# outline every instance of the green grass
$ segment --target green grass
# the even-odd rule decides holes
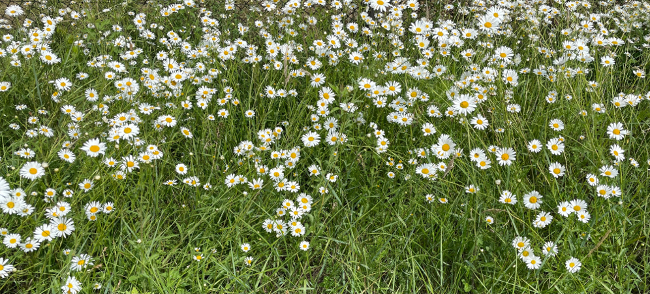
[[[32,235],[35,228],[48,222],[44,211],[60,200],[71,204],[75,229],[71,236],[41,243],[40,249],[28,253],[0,244],[0,255],[18,269],[0,281],[0,293],[59,293],[69,275],[80,280],[85,293],[647,293],[650,276],[648,243],[650,107],[647,96],[636,107],[615,108],[610,101],[618,93],[647,95],[650,78],[636,78],[632,72],[636,68],[647,69],[650,59],[644,36],[648,35],[647,22],[639,29],[611,33],[621,39],[639,38],[633,45],[590,47],[594,62],[567,61],[566,67],[588,69],[589,73],[567,79],[560,68],[555,81],[532,74],[519,74],[519,86],[506,85],[501,78],[476,83],[496,88],[466,119],[427,116],[427,106],[434,104],[443,112],[452,104],[445,94],[473,63],[483,68],[494,51],[477,43],[491,41],[494,48],[507,45],[521,56],[521,63],[506,66],[513,69],[548,67],[563,53],[560,31],[580,21],[555,2],[546,4],[561,10],[551,24],[533,28],[529,22],[515,19],[509,24],[512,34],[465,40],[464,47],[450,49],[457,61],[439,54],[429,60],[432,66],[445,65],[448,71],[441,79],[417,80],[408,75],[387,73],[384,67],[395,48],[387,37],[354,35],[358,43],[371,45],[361,66],[352,65],[344,54],[336,67],[328,65],[329,57],[319,57],[324,66],[316,71],[302,66],[314,53],[307,47],[331,33],[330,16],[338,12],[330,7],[301,8],[290,26],[299,33],[293,38],[275,23],[266,29],[280,45],[292,41],[305,47],[303,52],[294,52],[300,63],[288,67],[326,75],[326,85],[336,92],[336,102],[328,109],[349,141],[332,146],[322,143],[312,148],[304,147],[301,137],[313,124],[310,120],[321,87],[310,87],[308,77],[285,79],[281,71],[261,69],[266,60],[255,65],[241,63],[245,49],[239,49],[236,60],[220,61],[216,50],[209,50],[212,56],[189,59],[176,46],[169,50],[157,41],[171,29],[196,47],[202,35],[198,8],[187,8],[163,18],[156,4],[83,4],[88,15],[74,22],[67,14],[57,26],[50,47],[62,62],[47,66],[37,56],[28,59],[21,55],[21,67],[10,66],[10,57],[0,58],[0,82],[12,82],[9,91],[0,92],[0,143],[0,174],[13,188],[22,187],[29,195],[24,199],[35,208],[30,216],[0,214],[0,226],[25,238]],[[205,111],[196,106],[194,94],[200,86],[184,80],[181,97],[154,97],[142,82],[134,99],[101,100],[121,93],[104,75],[106,68],[90,68],[86,65],[94,56],[109,55],[116,61],[126,49],[111,45],[119,35],[131,36],[136,47],[144,50],[134,66],[122,61],[130,71],[119,76],[139,80],[143,67],[164,70],[154,54],[162,50],[175,52],[173,58],[191,65],[199,61],[222,72],[207,85],[217,91]],[[255,159],[272,168],[286,162],[270,158],[271,151],[290,149],[300,147],[300,160],[284,174],[314,199],[311,211],[300,218],[307,232],[303,237],[281,236],[264,231],[262,224],[288,199],[294,200],[298,193],[277,192],[270,177],[256,175]],[[391,108],[376,108],[358,87],[357,79],[366,77],[381,85],[394,80],[402,85],[402,94],[414,87],[429,95],[429,102],[416,101],[408,110],[416,120],[410,127],[387,122]],[[225,11],[222,3],[208,1],[198,7],[209,9],[220,23],[221,41],[239,39],[238,22],[251,28],[241,39],[258,46],[262,56],[266,48],[253,22],[271,17],[267,12]],[[441,134],[448,134],[463,152],[435,181],[423,180],[409,160],[417,157],[418,163],[452,163],[452,157],[442,160],[432,154],[420,159],[409,151],[434,145]],[[118,148],[104,137],[111,128],[103,119],[134,109],[142,120],[138,137],[146,143],[139,147],[121,140]],[[584,179],[588,173],[599,175],[599,167],[615,164],[608,148],[615,143],[625,149],[626,159],[617,166],[619,175],[612,179],[599,176],[601,183],[620,187],[623,196],[604,199]],[[103,158],[137,155],[149,144],[156,145],[165,155],[118,180],[112,177],[119,170],[102,164]],[[515,148],[515,164],[501,167],[491,153],[492,167],[482,171],[468,158],[470,149],[493,146]],[[444,10],[445,3],[431,1],[421,6],[418,16],[453,20],[461,27],[473,25],[473,13],[465,17],[457,9],[470,3],[456,3],[453,11]],[[255,151],[252,157],[234,155],[233,148],[246,139],[260,147],[256,132],[280,126],[284,131],[268,151]],[[530,271],[510,243],[517,236],[529,237],[534,253],[544,261],[540,269]],[[585,199],[592,219],[587,223],[556,213],[559,202]],[[147,12],[146,22],[165,26],[153,41],[141,39],[128,11]],[[413,45],[408,28],[413,19],[407,9],[403,18],[402,55],[413,64],[422,55]],[[72,105],[84,114],[77,139],[69,139],[67,126],[71,119],[61,112],[62,105]],[[115,210],[89,222],[83,210],[89,201],[114,202]],[[231,174],[264,179],[264,189],[251,191],[246,184],[228,188],[223,181]],[[20,177],[19,169],[28,161],[48,162],[44,177],[33,181]],[[106,155],[93,158],[80,149],[88,139],[99,138],[107,145]],[[18,20],[8,17],[14,28],[1,31],[19,40],[28,36],[18,29],[25,16],[40,25],[39,16],[29,10]],[[57,90],[49,81],[69,77],[74,86],[56,102],[49,97]],[[297,91],[299,96],[273,99],[259,97],[267,86]],[[619,142],[608,138],[607,125],[620,121],[631,133]],[[71,257],[85,253],[93,257],[94,264],[81,271],[70,271]],[[391,143],[387,152],[379,153],[370,123],[376,123]],[[544,196],[539,210],[524,208],[522,196],[534,189]],[[562,155],[551,155],[545,142],[562,135],[566,148]],[[178,125],[155,131],[153,122],[161,114],[175,117]],[[24,131],[44,125],[53,129],[54,137],[28,137]],[[555,217],[546,229],[532,226],[539,211],[549,212]],[[484,132],[473,128],[468,120],[480,112],[491,124]],[[225,87],[231,87],[240,104],[217,105]],[[77,160],[66,163],[56,154],[68,140]],[[547,240],[558,244],[558,256],[544,257],[540,249]],[[518,204],[512,206],[498,202],[503,189],[517,195]],[[565,260],[576,256],[583,264],[577,274],[566,271]],[[557,161],[566,167],[565,175],[556,179],[549,172],[548,165]],[[213,188],[192,187],[181,182],[192,175]],[[530,153],[525,145],[535,138],[545,145],[540,153]],[[96,89],[102,99],[93,103],[84,98],[86,88]],[[438,132],[431,136],[422,136],[421,124],[432,122]],[[139,102],[161,107],[149,115],[138,112]],[[303,30],[298,27],[310,14],[318,18],[318,24]],[[472,63],[465,61],[459,52],[470,47],[477,53]],[[367,24],[347,6],[341,10],[362,27]],[[601,56],[616,53],[614,67],[602,67]],[[37,154],[30,160],[13,154],[25,146]],[[550,119],[562,119],[566,128],[558,132],[548,127]],[[343,111],[338,105],[349,101],[360,107],[354,114]],[[54,188],[58,195],[48,204],[42,198],[46,188]],[[593,3],[591,9],[579,8],[582,13],[614,11]],[[93,179],[94,187],[85,193],[78,186],[84,179]],[[447,198],[447,204],[426,202],[426,194]],[[223,108],[230,112],[229,118],[206,119]],[[308,167],[314,163],[321,167],[321,176],[309,176]],[[537,51],[540,46],[558,51],[549,59]],[[186,164],[190,172],[181,176],[174,171],[178,163]],[[547,103],[544,99],[550,91],[557,91],[557,103]],[[519,114],[506,111],[510,102],[522,106]],[[115,24],[121,24],[123,31],[101,36]],[[605,114],[592,111],[593,103],[604,103]],[[634,20],[648,19],[648,10],[627,9],[641,13]],[[183,109],[180,103],[188,99],[195,103],[191,110]],[[480,188],[477,194],[464,193],[469,184]],[[194,138],[184,137],[179,127],[188,127]],[[405,165],[402,170],[386,165],[390,160]],[[298,249],[302,240],[311,242],[308,251]],[[384,60],[374,60],[372,52],[385,52]],[[83,81],[74,77],[80,70],[90,75]],[[66,188],[75,191],[73,198],[61,197]],[[334,183],[324,178],[328,172],[339,176]],[[587,91],[590,80],[600,83],[594,91]],[[83,39],[89,52],[72,44]],[[40,118],[36,125],[26,123],[31,115]],[[512,15],[523,16],[527,8],[517,8]],[[108,116],[92,107],[108,106]],[[242,243],[251,243],[250,252],[240,250]],[[610,18],[605,23],[609,29],[618,28]],[[255,110],[255,118],[244,117],[248,109]],[[163,184],[173,178],[179,182],[174,187]],[[103,284],[101,290],[92,290],[94,282]],[[640,165],[633,167],[628,159],[633,157]],[[486,224],[486,216],[494,217],[494,224]],[[20,130],[9,129],[11,123],[19,124]],[[51,3],[57,10],[65,3]],[[254,257],[250,267],[243,260]],[[192,258],[203,253],[201,262]],[[530,33],[541,37],[531,41]],[[326,131],[318,131],[324,141]]]

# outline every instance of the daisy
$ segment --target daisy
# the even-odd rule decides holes
[[[520,250],[519,250],[518,254],[519,258],[523,261],[526,261],[527,259],[535,256],[533,251],[532,248],[528,247],[525,248]]]
[[[10,194],[10,186],[6,180],[2,177],[0,177],[0,198],[4,198],[9,196]]]
[[[560,131],[564,129],[564,124],[561,120],[557,119],[554,119],[549,122],[549,127],[553,129],[555,131]]]
[[[596,188],[596,193],[597,195],[606,199],[610,198],[611,196],[611,190],[609,186],[605,185],[598,185]]]
[[[488,223],[490,225],[494,223],[494,218],[490,216],[487,216],[485,219],[486,223]]]
[[[609,67],[614,65],[615,63],[615,59],[609,56],[603,56],[601,59],[601,65],[603,65],[605,67]]]
[[[542,253],[545,255],[551,256],[555,256],[558,252],[558,250],[557,246],[554,242],[550,241],[545,243],[542,249]]]
[[[489,121],[484,117],[480,114],[473,118],[472,119],[470,122],[473,126],[475,129],[482,130],[486,129],[489,125]]]
[[[532,255],[525,259],[526,264],[529,270],[530,269],[538,269],[541,267],[542,263],[541,259],[539,257]]]
[[[193,135],[189,129],[185,127],[181,127],[180,129],[182,134],[183,134],[184,137],[189,138],[193,138]]]
[[[513,148],[498,148],[495,153],[496,156],[499,163],[499,165],[510,165],[515,161],[516,157],[516,153]]]
[[[7,234],[9,235],[5,236],[3,241],[4,245],[8,248],[15,248],[19,246],[21,240],[21,236],[18,234]]]
[[[320,168],[316,165],[312,165],[308,167],[308,171],[310,176],[316,176],[320,175]]]
[[[186,165],[181,163],[178,163],[175,168],[177,173],[183,175],[187,173],[188,169]]]
[[[609,135],[610,139],[620,140],[624,139],[622,138],[630,132],[626,130],[623,127],[622,123],[618,122],[609,125],[607,129],[607,134]]]
[[[626,151],[619,146],[620,145],[615,144],[610,146],[610,154],[615,157],[616,162],[617,161],[621,161],[625,159],[624,152]]]
[[[70,80],[66,78],[60,78],[56,80],[55,79],[54,83],[57,90],[62,91],[67,91],[71,88],[72,84]]]
[[[510,191],[506,190],[504,190],[501,194],[501,196],[499,200],[499,202],[506,204],[510,204],[513,205],[517,203],[516,195],[512,194]]]
[[[500,25],[500,21],[492,15],[491,14],[487,14],[482,16],[478,19],[478,28],[483,31],[488,32],[496,31]]]
[[[120,167],[121,170],[128,173],[134,171],[135,169],[139,169],[139,162],[136,157],[135,158],[132,154],[122,158],[121,162]]]
[[[75,161],[76,157],[74,153],[73,153],[68,149],[61,149],[57,154],[61,160],[63,160],[69,163],[73,163]]]
[[[598,185],[599,181],[599,179],[595,176],[597,175],[592,174],[588,174],[586,177],[587,182],[590,186],[594,186]]]
[[[313,74],[311,80],[311,86],[314,87],[318,87],[322,85],[325,81],[325,75],[318,73],[317,74]]]
[[[500,47],[495,49],[495,56],[496,58],[505,62],[509,62],[512,58],[514,55],[513,49],[503,46]]]
[[[475,162],[482,158],[485,158],[485,152],[481,149],[479,148],[475,148],[470,151],[470,160],[475,161]]]
[[[7,197],[0,199],[0,208],[1,206],[3,212],[7,214],[18,214],[23,208],[26,204],[23,198],[24,197],[9,196],[11,197]]]
[[[244,252],[248,252],[251,248],[250,244],[248,243],[243,243],[241,246],[241,250]]]
[[[433,145],[430,150],[440,159],[445,159],[449,157],[450,155],[454,153],[454,149],[456,145],[452,140],[450,136],[445,134],[442,134],[438,139],[438,143]]]
[[[466,94],[462,94],[453,101],[453,105],[456,110],[461,114],[468,114],[474,111],[476,107],[476,105],[475,101],[471,96]]]
[[[571,207],[571,203],[566,201],[559,203],[558,208],[558,213],[563,216],[566,217],[568,217],[573,211]]]
[[[230,115],[229,114],[228,110],[224,109],[220,109],[218,112],[218,116],[222,118],[226,118]]]
[[[246,257],[244,261],[244,264],[248,266],[251,266],[253,261],[253,257],[249,257],[251,256],[247,257]]]
[[[615,178],[618,174],[618,171],[614,166],[610,165],[607,165],[603,166],[598,170],[602,173],[599,175],[611,178]]]
[[[45,224],[36,228],[34,232],[34,239],[35,239],[39,242],[49,241],[53,239],[54,237],[53,233],[49,224]]]
[[[593,111],[594,111],[598,113],[605,113],[606,109],[605,109],[603,104],[593,104],[592,107]]]
[[[85,210],[87,214],[93,214],[93,215],[101,211],[101,205],[100,203],[96,201],[91,201],[93,202],[90,202],[86,205]]]
[[[553,138],[547,142],[546,146],[550,152],[554,155],[559,155],[563,153],[564,149],[564,145],[563,141],[560,140],[560,138]]]
[[[126,124],[120,128],[120,134],[123,139],[128,140],[135,137],[139,134],[140,131],[138,126],[134,124]]]
[[[476,187],[472,184],[468,185],[470,186],[465,187],[465,192],[468,193],[473,194],[477,193],[480,189],[477,187]]]
[[[45,175],[45,171],[42,164],[41,164],[37,162],[27,162],[20,170],[20,176],[27,179],[34,180],[39,178]]]
[[[175,118],[171,116],[167,115],[159,116],[157,120],[161,125],[169,127],[173,127],[175,126],[177,122]]]
[[[6,278],[9,274],[11,272],[14,270],[14,266],[10,264],[8,259],[0,258],[0,278]]]
[[[535,220],[533,222],[533,226],[539,228],[543,228],[547,226],[552,221],[553,217],[550,213],[546,212],[540,212],[537,216]]]
[[[80,281],[79,281],[73,276],[69,276],[66,280],[61,287],[64,293],[76,294],[77,293],[82,290],[82,285]]]
[[[299,244],[299,248],[304,251],[307,251],[310,247],[310,243],[307,241],[303,241]]]
[[[428,164],[427,162],[427,164],[423,164],[417,167],[416,169],[416,173],[421,175],[425,178],[430,178],[435,177],[437,170],[432,164]]]
[[[318,133],[314,132],[309,132],[305,134],[304,134],[301,139],[302,140],[305,147],[313,147],[319,144],[320,142],[320,136]]]
[[[582,263],[576,258],[572,257],[570,259],[565,262],[565,264],[567,269],[570,273],[574,273],[578,272],[581,268]]]
[[[488,169],[491,167],[491,160],[489,160],[486,156],[482,156],[476,160],[476,166],[483,170]]]
[[[72,233],[75,229],[74,223],[73,223],[72,219],[67,218],[63,217],[58,217],[50,220],[50,225],[53,229],[53,230],[55,237],[61,237],[65,238]]]
[[[86,141],[82,147],[81,146],[81,150],[85,151],[88,156],[92,157],[96,157],[100,155],[100,154],[104,154],[106,150],[106,144],[99,141],[101,140],[97,139],[91,139],[87,141]]]
[[[529,151],[535,153],[539,153],[542,149],[542,145],[540,141],[536,139],[534,139],[528,143],[527,147]]]
[[[114,206],[113,202],[108,202],[103,205],[103,210],[102,208],[103,213],[104,213],[108,214],[112,212],[114,208]]]
[[[502,74],[504,83],[511,84],[511,85],[516,86],[518,85],[518,75],[516,71],[509,69],[505,69]]]
[[[297,225],[292,227],[291,231],[291,235],[295,237],[303,236],[306,233],[305,228],[299,221]]]
[[[190,186],[194,187],[198,187],[200,184],[199,178],[195,176],[194,176],[183,179],[184,180],[182,181]]]
[[[383,12],[387,10],[387,9],[391,7],[390,0],[370,0],[370,7],[375,10],[376,10]]]
[[[529,247],[530,242],[528,238],[519,236],[517,236],[512,242],[512,246],[519,251],[520,251],[528,247]]]
[[[85,254],[81,254],[81,255],[73,257],[71,261],[71,270],[74,271],[80,271],[85,268],[89,265],[93,265],[92,259],[90,255]]]
[[[22,15],[24,11],[23,10],[20,6],[16,5],[10,5],[6,7],[5,14],[8,16],[16,17]]]
[[[92,180],[88,179],[86,179],[79,183],[79,188],[83,190],[85,192],[87,192],[94,187]]]
[[[588,223],[588,222],[590,219],[590,214],[586,211],[582,211],[578,213],[577,212],[578,220],[584,223]]]
[[[428,136],[433,134],[437,131],[436,130],[433,124],[429,123],[426,123],[422,125],[422,131],[424,136]]]
[[[571,210],[571,212],[579,213],[585,211],[586,211],[588,204],[583,200],[579,199],[575,199],[569,202],[569,207]]]
[[[619,197],[622,196],[622,193],[619,187],[617,186],[610,186],[609,188],[611,196],[615,197]]]
[[[555,178],[559,178],[559,177],[564,175],[565,171],[565,167],[559,163],[557,162],[553,163],[549,166],[549,171]]]
[[[61,201],[57,202],[55,207],[59,216],[64,216],[68,214],[71,210],[71,208],[70,204],[64,201]]]
[[[539,208],[542,203],[543,203],[541,199],[543,196],[539,194],[540,193],[534,190],[524,195],[524,203],[525,207],[531,209],[535,209]]]

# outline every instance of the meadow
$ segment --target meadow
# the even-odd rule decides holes
[[[643,1],[488,0],[456,1],[398,0],[300,0],[70,1],[0,2],[0,240],[0,293],[650,293],[650,252],[647,244],[650,231],[650,76],[650,3]]]

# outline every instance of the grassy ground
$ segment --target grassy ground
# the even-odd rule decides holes
[[[11,66],[7,41],[0,45],[8,54],[0,60],[0,82],[12,82],[8,91],[0,92],[1,127],[0,173],[13,189],[22,187],[34,212],[26,216],[7,213],[0,215],[0,226],[27,239],[37,227],[50,222],[45,210],[62,201],[70,204],[74,230],[70,235],[43,242],[33,253],[0,245],[0,255],[17,269],[0,280],[1,293],[57,293],[73,275],[87,293],[647,293],[650,276],[648,242],[650,131],[649,79],[637,77],[632,70],[648,68],[648,8],[626,6],[627,19],[611,5],[577,9],[583,15],[610,13],[600,21],[615,37],[636,42],[602,47],[590,44],[591,64],[572,60],[560,66],[553,63],[564,54],[563,41],[597,36],[576,30],[563,37],[561,30],[580,24],[581,19],[564,5],[549,1],[560,12],[549,24],[520,19],[529,11],[541,11],[541,2],[509,10],[511,19],[502,24],[507,34],[481,34],[445,56],[431,36],[436,52],[426,68],[431,73],[436,65],[446,66],[446,74],[426,80],[387,71],[385,65],[396,59],[395,50],[414,67],[421,55],[408,28],[419,17],[454,21],[459,28],[477,27],[475,17],[486,13],[470,2],[456,3],[451,11],[435,0],[402,14],[403,37],[392,27],[403,48],[392,45],[386,29],[373,26],[374,37],[349,33],[360,44],[370,46],[361,65],[352,64],[341,46],[339,65],[329,65],[329,56],[318,57],[324,66],[316,70],[303,66],[315,53],[308,47],[332,34],[331,16],[340,13],[361,27],[371,27],[349,4],[338,10],[329,6],[301,7],[288,27],[296,31],[295,37],[275,22],[267,22],[268,12],[225,10],[223,3],[199,3],[163,18],[158,4],[84,4],[86,15],[75,21],[68,11],[49,38],[51,50],[62,61],[49,66],[37,55],[31,58],[19,53],[20,66]],[[368,78],[381,85],[394,80],[403,87],[399,96],[388,96],[388,104],[415,87],[429,96],[429,101],[415,100],[407,107],[415,123],[405,126],[387,121],[390,107],[378,108],[359,86],[358,78]],[[148,88],[143,68],[157,69],[161,80],[171,75],[155,56],[162,50],[192,69],[199,63],[221,72],[209,82],[198,85],[184,79],[176,97],[166,85],[154,95]],[[299,219],[307,233],[299,237],[265,232],[263,222],[276,218],[276,210],[303,192],[314,198],[310,210]],[[328,115],[319,118],[322,129],[327,118],[334,118],[347,142],[326,145],[327,131],[319,130],[322,143],[306,148],[301,137],[311,129],[321,88],[327,86],[337,95]],[[173,30],[196,49],[202,39],[201,9],[211,10],[221,36],[209,56],[190,58],[177,46],[166,47],[159,40]],[[488,60],[501,45],[511,48],[521,61],[505,63],[503,68],[532,71],[520,74],[516,87],[500,78],[467,82],[471,65],[501,70]],[[450,117],[443,114],[453,103],[445,93],[461,81],[492,90],[471,114]],[[304,49],[293,53],[300,63],[277,61],[289,70],[264,70],[265,63],[271,65],[257,19],[277,44],[295,43]],[[104,165],[103,159],[142,155],[148,145],[155,145],[165,155],[117,178],[120,168]],[[112,118],[131,111],[137,114],[141,146],[128,139],[111,142]],[[256,64],[242,63],[246,50],[240,47],[235,60],[220,60],[219,51],[238,38],[256,46],[263,61]],[[259,163],[269,168],[285,165],[285,179],[299,183],[300,192],[277,191],[270,175],[258,175]],[[243,140],[262,147],[257,131],[278,128],[282,131],[266,150],[238,156],[233,151]],[[414,154],[435,144],[442,133],[452,137],[458,155],[441,159],[429,151],[423,159]],[[543,261],[541,268],[530,270],[511,243],[518,236],[528,237],[533,253]],[[557,213],[560,202],[583,199],[592,218],[584,224],[573,214],[566,218]],[[104,74],[112,69],[88,67],[88,62],[102,54],[122,63],[128,71],[109,81]],[[6,17],[13,28],[1,31],[28,45],[28,32],[18,29],[27,17],[42,29],[43,23],[28,10],[22,17]],[[605,200],[586,180],[587,173],[597,175],[601,182],[623,193]],[[33,181],[19,174],[22,167],[31,161],[46,163],[45,175]],[[230,174],[264,180],[263,189],[253,190],[246,183],[228,187],[225,182]],[[146,13],[146,27],[156,35],[152,41],[142,38],[129,12]],[[488,148],[514,148],[517,157],[512,165],[501,165]],[[92,201],[114,203],[114,212],[97,214],[94,222],[85,211]],[[423,163],[446,164],[435,180],[427,180],[416,172]],[[95,137],[106,143],[105,154],[92,158],[81,147]],[[140,89],[130,99],[114,83],[124,77],[136,79]],[[620,92],[642,96],[638,105],[616,108],[612,101]],[[469,158],[473,148],[483,148],[493,167],[482,170]],[[205,110],[198,106],[195,94],[202,85],[217,90]],[[60,109],[69,104],[84,115],[77,123],[78,139],[69,135],[72,118]],[[523,196],[534,190],[545,196],[539,209],[526,209]],[[619,121],[630,133],[620,141],[609,138],[607,127]],[[72,258],[81,254],[91,255],[93,264],[80,271],[71,270]],[[297,96],[263,98],[267,86],[297,91]],[[272,158],[271,152],[299,148],[299,161]],[[554,156],[545,144],[561,135],[566,150]],[[533,226],[539,211],[549,212],[554,218],[544,229]],[[69,164],[57,155],[67,140],[77,160]],[[164,114],[175,118],[177,125],[156,130],[156,119]],[[486,130],[475,129],[469,121],[480,112],[490,123]],[[120,55],[137,47],[143,51],[133,64],[120,59]],[[27,136],[26,131],[48,125],[55,136]],[[503,204],[498,199],[505,189],[518,196],[516,205]],[[616,163],[609,150],[614,143],[625,149],[625,159]],[[55,80],[66,76],[74,85],[68,91],[58,91]],[[548,169],[555,161],[566,167],[565,175],[555,178]],[[557,256],[544,255],[541,249],[548,240],[558,245]],[[576,256],[583,265],[575,274],[567,269],[565,261]],[[640,27],[624,32],[613,18],[625,23],[646,20]],[[531,72],[544,66],[558,72],[553,80]],[[612,165],[619,175],[613,178],[600,176],[600,167]],[[299,78],[284,78],[292,70],[303,68],[313,75]],[[531,153],[526,146],[533,139],[541,140],[542,152]],[[317,72],[326,76],[324,85],[313,87],[309,81]],[[131,36],[132,46],[114,46],[119,36]],[[437,133],[424,137],[421,125],[433,123]],[[614,53],[616,65],[602,66],[601,57]],[[561,119],[565,128],[558,132],[549,127],[551,119]],[[232,97],[226,105],[218,105],[227,88],[232,87]],[[138,109],[143,103],[160,107],[149,115]],[[14,153],[28,147],[36,156],[26,159]],[[469,62],[459,52],[472,47],[476,56]],[[430,104],[438,107],[443,117],[427,116]],[[386,152],[377,149],[378,138],[391,142]],[[86,99],[85,90],[96,89],[100,100]],[[182,182],[192,175],[201,183],[195,188]],[[359,106],[354,113],[344,111],[339,102]],[[217,116],[222,108],[231,114],[226,118],[207,119],[210,114]],[[299,28],[311,14],[319,23]],[[79,184],[92,179],[93,187],[85,193]],[[556,103],[546,102],[549,91],[557,91]],[[309,176],[312,164],[321,167],[319,176]],[[568,68],[589,73],[565,77]],[[539,50],[540,46],[557,52],[547,58]],[[62,4],[56,2],[47,15],[55,16]],[[175,171],[178,163],[186,164],[187,175]],[[238,34],[238,23],[250,27],[245,35]],[[510,103],[520,105],[520,112],[508,112]],[[53,198],[43,197],[49,187],[57,191]],[[301,241],[309,241],[309,250],[299,250]],[[469,184],[479,188],[477,193],[466,193]],[[190,139],[180,131],[183,126],[193,134]],[[66,189],[74,190],[74,197],[63,197]],[[593,104],[603,104],[604,112],[595,111]],[[194,105],[190,110],[182,106],[187,99]],[[251,244],[248,253],[240,249],[243,243]],[[88,78],[81,80],[74,75],[87,72]],[[255,110],[254,118],[245,117],[247,110]],[[464,16],[461,8],[477,10]],[[39,118],[37,124],[29,124],[30,116]],[[339,176],[335,181],[328,180],[327,173]],[[468,87],[459,93],[477,93]],[[165,28],[148,28],[153,22]],[[195,71],[196,78],[208,75]],[[383,138],[373,133],[382,129]],[[110,28],[119,23],[121,31]],[[85,46],[73,45],[83,39]]]

